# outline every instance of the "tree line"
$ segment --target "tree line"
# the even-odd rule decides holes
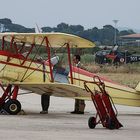
[[[66,23],[61,23],[54,27],[50,27],[48,26],[40,28],[42,29],[42,32],[60,32],[73,34],[90,40],[96,42],[96,45],[115,45],[114,42],[114,35],[116,29],[116,33],[116,34],[118,42],[119,44],[120,36],[125,35],[136,33],[132,30],[127,30],[119,31],[119,30],[114,28],[112,25],[108,25],[102,26],[104,27],[100,29],[96,27],[94,27],[90,29],[83,29],[85,28],[81,25],[70,25]],[[3,32],[18,32],[33,33],[35,32],[35,28],[27,28],[21,25],[12,23],[11,19],[5,18],[4,19],[0,19],[0,31]]]

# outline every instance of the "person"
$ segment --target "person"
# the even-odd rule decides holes
[[[41,103],[42,111],[40,111],[40,114],[48,114],[48,110],[50,103],[50,95],[44,94],[42,94],[41,97]]]
[[[50,95],[44,93],[44,94],[41,95],[41,103],[42,111],[40,111],[40,114],[48,114],[48,110],[50,103]],[[51,58],[51,63],[54,67],[59,61],[59,56],[55,56]],[[42,63],[43,67],[43,71],[45,71],[45,61],[41,58],[37,59],[40,60]],[[45,76],[43,76],[43,80],[45,83]]]
[[[74,111],[70,112],[73,114],[84,114],[85,105],[85,101],[80,99],[75,99]],[[82,66],[80,61],[81,59],[80,55],[74,55],[73,60],[74,63],[76,67],[84,69],[83,68],[83,66]]]

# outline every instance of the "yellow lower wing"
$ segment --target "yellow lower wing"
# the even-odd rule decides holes
[[[19,85],[19,87],[23,89],[32,91],[33,92],[41,95],[45,93],[46,94],[54,96],[63,97],[77,98],[78,99],[91,100],[91,96],[89,92],[88,92],[82,87],[76,85],[63,83],[29,83],[25,82],[27,83],[16,83],[14,84]],[[140,107],[140,96],[139,92],[134,91],[136,90],[131,91],[123,89],[115,88],[107,86],[106,85],[106,90],[108,93],[112,98],[114,102],[114,103],[124,105],[132,106],[136,106]],[[88,86],[92,88],[92,92],[95,89],[99,90],[98,89],[96,85],[93,84]]]
[[[16,83],[17,86],[18,84],[20,88],[27,90],[29,90],[41,95],[45,93],[46,94],[54,96],[63,97],[77,98],[80,99],[90,100],[90,93],[86,92],[87,91],[79,86],[74,85],[70,84],[60,83]]]

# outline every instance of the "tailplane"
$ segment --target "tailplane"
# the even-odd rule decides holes
[[[140,82],[139,82],[136,87],[136,89],[135,87],[136,91],[140,92]]]

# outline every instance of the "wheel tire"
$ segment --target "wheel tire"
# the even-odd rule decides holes
[[[11,115],[15,115],[19,113],[21,110],[21,105],[19,101],[14,99],[11,99],[7,101],[4,106],[4,110]]]
[[[88,125],[90,129],[94,129],[96,125],[96,118],[94,117],[90,117],[88,121]]]
[[[120,58],[120,63],[124,63],[125,61],[125,59],[124,58]]]

